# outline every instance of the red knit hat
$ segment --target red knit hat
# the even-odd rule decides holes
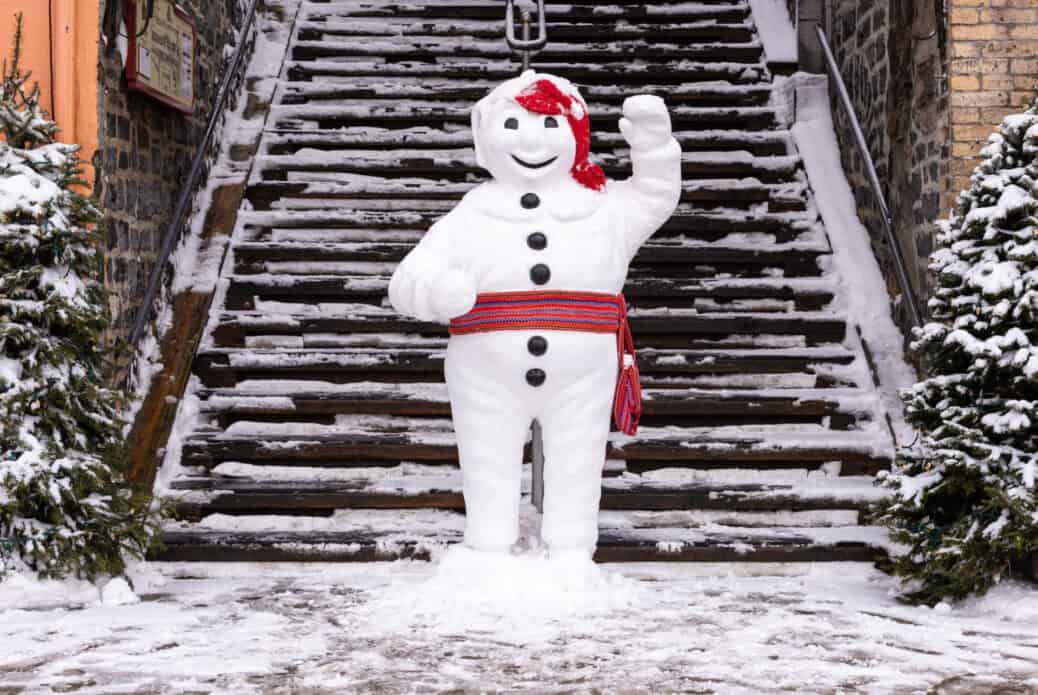
[[[605,187],[606,179],[602,169],[589,161],[590,145],[590,124],[586,106],[579,97],[566,94],[551,81],[546,79],[541,79],[526,87],[515,97],[515,101],[531,112],[544,115],[560,115],[567,119],[576,142],[576,150],[571,175],[578,183],[593,190],[600,191]]]

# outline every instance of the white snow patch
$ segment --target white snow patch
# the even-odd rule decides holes
[[[791,129],[814,192],[814,199],[827,229],[833,250],[833,260],[843,291],[838,294],[838,301],[846,302],[848,312],[865,334],[879,375],[883,405],[890,416],[899,442],[909,442],[913,436],[904,418],[898,390],[914,383],[917,375],[904,358],[904,336],[892,319],[887,288],[871,246],[869,234],[857,216],[855,200],[842,167],[839,147],[832,121],[827,81],[824,76],[798,73],[788,80],[796,91],[797,105],[796,122]]]
[[[475,552],[460,544],[447,549],[431,578],[416,583],[399,581],[372,604],[372,616],[380,629],[407,631],[415,620],[446,635],[469,631],[495,633],[512,643],[541,642],[559,635],[559,623],[606,615],[633,608],[639,603],[640,586],[620,575],[585,560],[551,560],[541,551],[536,550],[521,554]]]
[[[749,0],[756,27],[760,35],[768,62],[796,63],[798,58],[797,33],[784,0]]]
[[[121,577],[117,577],[107,582],[101,591],[100,602],[106,606],[119,606],[136,604],[140,602],[140,598],[133,592],[126,579]]]
[[[902,605],[892,597],[897,583],[866,564],[727,564],[606,566],[607,580],[576,591],[551,585],[546,560],[520,556],[487,568],[460,559],[452,566],[410,562],[363,564],[154,563],[138,568],[133,578],[142,603],[107,607],[93,598],[73,607],[0,608],[0,685],[15,692],[72,691],[94,695],[122,692],[205,692],[250,695],[268,692],[544,692],[550,682],[569,692],[591,684],[601,692],[651,693],[708,690],[734,695],[770,692],[936,692],[951,681],[960,692],[1030,692],[1038,688],[1038,608],[1032,585],[1004,581],[986,596],[933,610]]]

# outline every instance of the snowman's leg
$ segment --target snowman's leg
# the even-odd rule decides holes
[[[598,514],[601,495],[601,483],[609,431],[613,388],[615,384],[615,366],[584,378],[567,389],[539,419],[543,428],[545,460],[544,469],[544,508],[541,534],[553,557],[576,553],[588,557],[593,554],[598,536]]]
[[[466,510],[465,544],[472,549],[483,551],[507,551],[518,539],[523,447],[530,427],[530,418],[523,415],[524,409],[509,390],[476,366],[470,369],[450,368],[451,355],[449,350],[447,374],[454,428],[458,445]]]

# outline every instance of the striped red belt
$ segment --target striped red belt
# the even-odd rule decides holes
[[[451,335],[459,335],[510,330],[532,330],[543,329],[616,334],[619,372],[614,398],[613,416],[618,429],[626,434],[635,435],[642,410],[640,383],[633,342],[627,318],[626,302],[622,294],[569,291],[533,291],[523,291],[483,293],[478,295],[476,303],[470,312],[450,320],[449,331]]]

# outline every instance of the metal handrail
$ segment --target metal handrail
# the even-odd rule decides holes
[[[211,111],[205,134],[194,155],[190,172],[181,189],[173,217],[163,241],[161,249],[151,273],[146,293],[137,315],[128,340],[130,347],[137,344],[153,314],[154,306],[171,252],[182,235],[193,200],[208,150],[245,55],[245,49],[260,0],[252,0],[246,15],[234,55],[221,83],[216,100]]]
[[[522,56],[522,70],[529,70],[531,54],[544,48],[547,43],[547,33],[546,14],[543,0],[537,0],[538,28],[538,34],[536,39],[530,39],[530,11],[523,9],[520,15],[522,23],[522,39],[517,39],[515,35],[514,0],[506,0],[506,19],[505,36],[508,46],[514,50],[521,52]]]
[[[900,288],[908,306],[911,320],[915,326],[921,326],[923,313],[908,274],[907,265],[894,229],[894,220],[886,201],[872,157],[845,83],[842,77],[826,35],[821,26],[816,26],[816,32],[825,58],[827,70],[831,78],[835,81],[842,104],[850,120],[855,141],[866,166],[866,172],[881,212],[886,236],[894,257],[896,275]]]

